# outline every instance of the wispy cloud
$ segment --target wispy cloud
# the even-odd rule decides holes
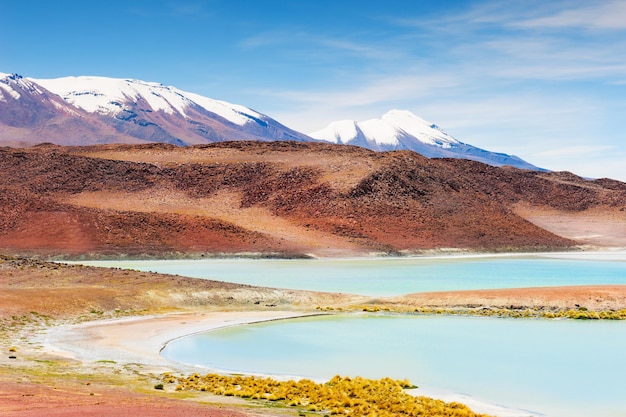
[[[616,146],[606,145],[577,145],[573,146],[568,146],[536,152],[535,155],[546,158],[560,158],[583,157],[587,158],[599,155],[603,155],[610,151],[614,150]]]
[[[353,41],[328,38],[321,38],[319,41],[320,45],[354,56],[380,61],[392,59],[398,59],[402,57],[402,55],[396,48],[390,47],[390,45],[384,45],[368,42],[357,42]]]
[[[296,39],[302,38],[302,34],[297,32],[275,31],[267,31],[263,32],[259,32],[245,37],[239,41],[238,46],[244,49],[272,46],[277,46],[292,42]]]
[[[527,28],[576,28],[600,30],[626,30],[626,3],[621,0],[606,1],[582,2],[552,14],[536,18],[518,21],[514,23],[515,26]]]
[[[626,50],[626,39],[615,36],[615,29],[626,29],[626,2],[620,1],[596,1],[591,7],[587,1],[505,3],[501,2],[482,2],[467,10],[441,16],[437,21],[427,21],[403,17],[391,21],[397,24],[414,30],[421,43],[431,43],[435,48],[438,44],[447,45],[448,49],[440,56],[448,61],[456,61],[470,77],[472,73],[480,72],[483,78],[492,77],[501,77],[513,80],[578,80],[603,79],[607,82],[615,83],[624,81],[626,70],[626,55],[615,52]],[[582,34],[580,28],[596,30]],[[598,29],[612,29],[604,32]]]
[[[188,18],[189,17],[202,18],[210,16],[213,16],[213,12],[207,8],[207,3],[211,2],[189,2],[177,1],[169,4],[169,9],[172,14],[176,16],[184,17]]]
[[[408,16],[386,17],[385,24],[402,30],[384,31],[375,39],[352,34],[339,37],[327,32],[315,33],[308,28],[262,32],[241,40],[241,48],[267,47],[283,49],[286,59],[306,65],[319,66],[323,74],[350,74],[342,92],[336,93],[337,80],[328,80],[328,92],[320,91],[318,84],[315,91],[279,91],[271,94],[280,94],[292,101],[316,101],[312,97],[320,96],[331,98],[334,108],[359,101],[364,104],[408,98],[413,94],[416,101],[424,97],[422,78],[433,78],[437,80],[428,89],[447,89],[452,85],[460,89],[482,89],[485,94],[492,94],[502,87],[502,83],[522,83],[530,80],[550,82],[600,80],[604,83],[618,85],[626,81],[626,56],[615,51],[626,50],[626,39],[597,35],[581,38],[573,16],[583,16],[590,9],[587,2],[558,2],[526,1],[522,4],[490,1],[479,3],[472,8],[427,19]],[[604,22],[611,16],[620,16],[626,8],[620,1],[606,1],[592,14],[597,22]],[[557,20],[571,23],[560,27],[572,33],[546,32],[540,29],[556,25]],[[407,68],[418,68],[412,74]]]
[[[214,16],[213,11],[208,7],[211,2],[188,2],[182,1],[180,2],[173,2],[161,5],[162,4],[156,4],[148,3],[148,5],[144,5],[133,3],[128,8],[129,13],[144,18],[159,18],[168,17],[185,18],[200,19]]]
[[[626,42],[617,41],[609,44],[587,43],[548,37],[538,37],[534,36],[522,38],[506,38],[490,41],[484,43],[485,52],[491,51],[492,58],[487,61],[492,69],[494,76],[518,79],[557,80],[574,80],[605,79],[622,80],[626,71],[626,58],[614,52],[626,47]]]
[[[619,146],[587,145],[569,146],[565,143],[560,148],[556,148],[549,151],[544,151],[538,152],[532,155],[533,160],[553,170],[557,171],[561,170],[573,172],[579,175],[592,178],[600,178],[604,177],[625,180],[623,173],[624,161],[626,157],[626,152]]]
[[[557,0],[548,2],[540,0],[527,0],[520,2],[504,2],[491,0],[474,3],[469,9],[458,12],[445,14],[436,23],[446,30],[453,25],[458,25],[466,30],[469,26],[498,26],[512,28],[541,29],[572,29],[619,30],[626,29],[626,3],[622,0],[596,0],[592,2],[585,0]],[[412,20],[413,24],[423,25],[424,21]],[[412,22],[408,18],[404,22]]]
[[[275,49],[284,48],[289,51],[292,55],[305,57],[309,60],[318,59],[322,61],[333,60],[335,65],[344,65],[346,60],[350,58],[364,59],[373,62],[383,62],[391,60],[398,60],[407,57],[402,54],[402,50],[384,41],[374,41],[362,39],[355,40],[348,37],[338,37],[325,34],[314,33],[306,29],[300,28],[295,28],[291,30],[280,30],[259,32],[240,40],[238,46],[245,50],[257,48],[268,48]]]
[[[385,103],[404,101],[408,99],[415,99],[424,98],[431,95],[436,91],[443,89],[451,89],[459,86],[457,78],[442,74],[434,74],[421,76],[404,74],[395,76],[366,80],[362,79],[351,86],[342,88],[336,84],[325,90],[263,90],[258,92],[261,94],[287,100],[297,105],[318,105],[332,108],[353,107],[363,107]]]

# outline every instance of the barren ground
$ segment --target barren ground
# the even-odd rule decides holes
[[[610,209],[606,208],[593,208],[578,212],[568,212],[547,207],[523,205],[519,204],[514,210],[517,214],[536,225],[559,236],[579,242],[583,245],[599,247],[609,247],[626,248],[626,210],[622,207]]]
[[[178,147],[161,144],[75,147],[41,146],[22,149],[0,148],[0,252],[26,256],[146,256],[159,257],[249,253],[288,256],[370,256],[374,254],[418,254],[443,247],[473,252],[566,250],[585,245],[624,246],[626,184],[610,180],[587,180],[568,173],[547,173],[493,167],[469,160],[429,159],[410,151],[378,153],[355,147],[289,142],[225,142],[206,146]],[[583,224],[593,226],[579,231]]]

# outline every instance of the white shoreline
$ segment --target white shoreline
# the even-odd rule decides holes
[[[306,313],[290,311],[253,311],[219,312],[206,312],[182,313],[103,320],[73,325],[63,325],[51,328],[39,340],[47,353],[88,363],[95,363],[99,361],[114,361],[119,364],[140,364],[145,367],[151,367],[156,372],[205,372],[216,371],[201,366],[171,361],[163,357],[160,353],[167,343],[175,339],[202,332],[233,326],[316,315],[320,313]],[[459,402],[467,405],[476,412],[502,417],[536,417],[542,414],[519,410],[484,402],[465,394],[423,387],[410,391],[415,395],[420,395],[440,399],[447,402]],[[293,379],[298,377],[283,375],[276,379]]]
[[[180,363],[167,360],[159,354],[164,346],[172,340],[197,333],[236,325],[306,316],[307,314],[290,311],[240,311],[236,312],[209,312],[175,313],[162,315],[140,316],[93,321],[74,325],[63,325],[51,328],[46,333],[41,341],[45,351],[48,353],[85,362],[110,361],[121,363],[139,363],[143,365],[177,369],[181,367]]]
[[[505,258],[553,258],[595,260],[626,260],[626,247],[606,247],[604,248],[594,248],[566,251],[544,252],[475,252],[455,251],[427,254],[408,254],[404,256],[391,256],[383,255],[344,257],[319,257],[313,256],[309,258],[269,258],[239,257],[237,255],[220,257],[156,259],[111,259],[59,260],[54,262],[70,264],[94,265],[98,266],[106,264],[144,262],[200,262],[223,261],[275,262],[330,261],[361,261],[412,260],[439,260]]]

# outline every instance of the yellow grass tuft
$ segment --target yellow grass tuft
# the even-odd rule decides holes
[[[336,415],[391,417],[401,415],[409,417],[425,416],[438,417],[484,417],[485,415],[477,414],[463,404],[445,402],[427,397],[410,395],[403,389],[415,387],[407,380],[394,380],[390,378],[375,380],[358,377],[353,378],[336,376],[326,383],[319,384],[307,379],[296,381],[277,381],[270,378],[261,378],[252,376],[207,374],[203,376],[195,374],[173,380],[171,373],[162,376],[163,383],[178,383],[176,390],[183,391],[203,390],[213,392],[214,394],[256,399],[280,403],[287,407],[299,407],[303,411],[321,412],[325,414]]]

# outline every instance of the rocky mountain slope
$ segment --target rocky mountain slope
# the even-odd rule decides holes
[[[470,160],[448,159],[429,159],[409,151],[379,153],[355,147],[312,143],[252,141],[180,147],[164,144],[64,147],[45,145],[22,149],[0,147],[0,251],[7,253],[52,255],[162,255],[238,253],[333,256],[364,255],[374,253],[413,253],[428,250],[545,250],[570,248],[583,242],[575,236],[561,237],[525,219],[543,210],[579,216],[579,221],[602,212],[616,217],[625,225],[626,184],[610,180],[588,181],[568,173],[551,173],[494,167]]]

